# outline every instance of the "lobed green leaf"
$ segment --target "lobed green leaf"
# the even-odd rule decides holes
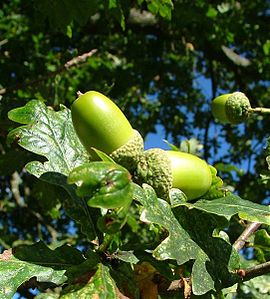
[[[106,298],[115,299],[119,298],[119,292],[114,281],[110,275],[109,268],[103,264],[99,264],[96,272],[91,278],[88,283],[82,284],[69,285],[64,292],[60,297],[62,299],[93,298],[108,299]]]
[[[35,277],[38,282],[50,282],[59,285],[67,280],[65,273],[68,268],[78,263],[82,263],[84,259],[79,251],[67,245],[62,246],[53,250],[50,249],[41,242],[39,242],[30,246],[24,245],[11,250],[6,251],[0,255],[0,297],[6,299],[12,298],[19,286],[30,279]]]
[[[81,227],[82,232],[87,236],[89,240],[93,240],[96,236],[94,224],[95,218],[89,209],[85,201],[77,196],[74,187],[67,184],[66,177],[74,167],[89,161],[89,156],[79,140],[74,130],[72,123],[70,110],[61,105],[61,110],[57,112],[46,106],[43,102],[36,100],[32,100],[22,107],[11,110],[8,115],[10,119],[23,125],[11,131],[8,136],[9,141],[17,141],[20,146],[29,151],[46,158],[47,162],[33,161],[29,162],[26,166],[26,170],[40,179],[51,184],[60,186],[66,190],[66,196],[61,197],[61,202],[69,216],[75,220]]]
[[[176,208],[177,213],[174,215],[169,204],[165,201],[157,198],[154,191],[150,186],[144,185],[142,190],[137,189],[135,193],[136,199],[142,204],[143,208],[141,216],[141,221],[155,223],[167,229],[169,235],[153,252],[153,256],[159,260],[166,260],[171,259],[176,260],[179,266],[191,260],[194,260],[192,271],[193,291],[195,295],[202,295],[210,291],[220,287],[220,282],[230,285],[234,284],[237,280],[233,272],[239,265],[238,255],[231,245],[222,239],[212,236],[213,231],[217,223],[211,218],[207,221],[201,213],[197,211],[189,211],[183,207]]]
[[[21,124],[25,124],[25,126],[21,126],[11,131],[8,136],[8,140],[12,141],[16,140],[19,145],[25,149],[38,155],[45,157],[48,161],[41,163],[40,161],[28,162],[27,167],[31,174],[35,175],[39,178],[42,174],[49,171],[61,173],[67,175],[75,167],[89,160],[89,156],[79,140],[74,130],[72,123],[70,110],[63,106],[61,106],[61,110],[57,112],[46,106],[43,102],[36,100],[32,100],[22,107],[11,110],[8,115],[10,119]]]
[[[214,214],[220,216],[222,216],[229,220],[230,220],[232,216],[237,215],[242,219],[253,222],[257,222],[261,223],[270,224],[270,207],[268,206],[257,204],[241,198],[235,195],[230,195],[221,198],[209,201],[205,200],[200,200],[193,204],[191,203],[181,203],[181,205],[184,205],[191,209],[195,208],[205,212]]]

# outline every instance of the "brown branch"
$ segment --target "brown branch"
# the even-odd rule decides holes
[[[64,70],[79,64],[83,63],[90,57],[94,55],[97,51],[97,49],[92,49],[91,51],[83,54],[79,56],[73,58],[64,64],[64,67],[62,69]]]
[[[255,277],[270,273],[270,261],[245,269],[239,269],[236,273],[245,281],[249,280]],[[257,231],[257,230],[261,225],[261,223],[253,222],[255,223],[250,223],[235,242],[233,246],[237,251],[241,250],[245,245],[249,237]]]
[[[264,263],[245,269],[239,269],[237,272],[240,277],[245,281],[247,281],[255,277],[256,277],[270,273],[270,261]]]
[[[174,293],[179,292],[180,289],[183,289],[184,294],[184,298],[188,299],[189,298],[190,298],[192,292],[192,288],[191,279],[182,277],[181,279],[177,280],[170,281],[159,273],[156,273],[153,278],[152,280],[158,287],[159,293],[168,294],[166,295],[172,294],[176,294]],[[270,261],[264,263],[245,269],[241,269],[237,270],[237,273],[242,280],[243,281],[247,281],[255,277],[256,277],[270,273]]]
[[[257,229],[261,226],[261,223],[254,222],[249,224],[248,225],[242,233],[238,238],[233,245],[234,248],[238,251],[239,251],[244,247],[246,243],[248,238],[254,233],[258,230]]]
[[[48,79],[57,75],[67,70],[72,67],[76,66],[83,63],[90,57],[94,55],[97,51],[97,49],[92,49],[91,51],[83,54],[79,56],[73,58],[65,63],[65,64],[55,71],[46,74],[40,78],[30,81],[24,83],[1,89],[0,90],[0,95],[1,95],[15,91],[19,89],[27,87],[32,85],[36,85],[38,83]]]

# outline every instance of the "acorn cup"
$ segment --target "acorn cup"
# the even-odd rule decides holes
[[[145,151],[141,157],[140,161],[138,162],[136,171],[135,180],[140,184],[146,183],[153,187],[157,195],[158,196],[167,200],[168,198],[169,190],[172,188],[173,184],[172,185],[173,180],[169,157],[164,150],[158,148],[154,148]]]
[[[121,110],[108,98],[99,92],[93,91],[89,91],[79,96],[72,105],[71,110],[73,124],[76,132],[80,140],[89,153],[93,154],[93,148],[97,149],[106,153],[119,164],[123,166],[132,172],[135,168],[144,149],[144,143],[140,133],[133,129],[129,122]]]

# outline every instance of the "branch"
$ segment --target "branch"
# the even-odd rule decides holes
[[[6,44],[7,42],[8,44],[8,39],[3,39],[5,40],[1,40],[0,43],[0,47]]]
[[[64,67],[63,67],[59,70],[63,71],[73,66],[83,63],[90,57],[94,55],[97,51],[97,49],[92,49],[91,51],[83,54],[79,56],[73,58],[64,64]]]
[[[264,263],[245,269],[239,269],[237,272],[240,277],[245,281],[247,281],[255,277],[263,275],[270,273],[270,261]]]
[[[20,193],[19,186],[21,182],[21,179],[17,171],[15,171],[12,175],[10,181],[11,190],[15,200],[18,206],[23,207],[25,207],[25,204],[23,198]]]
[[[68,61],[62,66],[58,69],[56,71],[45,74],[44,76],[38,79],[21,84],[19,84],[9,87],[1,89],[0,90],[0,95],[1,95],[12,92],[25,87],[35,85],[38,83],[48,79],[57,75],[67,70],[72,67],[76,66],[83,63],[90,57],[94,55],[97,51],[97,49],[92,49],[91,51],[83,54],[79,56],[75,57]]]
[[[234,248],[238,251],[240,251],[245,245],[247,241],[247,240],[251,235],[257,231],[257,230],[261,225],[261,223],[254,222],[249,224],[238,238],[233,245]]]
[[[169,295],[175,294],[177,291],[178,295],[180,289],[184,289],[184,298],[186,299],[190,298],[191,292],[192,292],[191,287],[191,279],[189,278],[182,278],[178,280],[170,281],[159,273],[156,273],[153,278],[152,280],[158,287],[159,293],[161,293]],[[247,281],[255,277],[256,277],[270,273],[270,261],[245,269],[238,269],[237,273],[243,281]]]
[[[46,222],[42,215],[37,212],[36,212],[32,210],[30,211],[39,221],[39,222],[43,224],[47,229],[51,236],[52,240],[52,242],[55,242],[57,240],[58,234],[58,233],[50,224],[46,223]]]
[[[245,281],[249,280],[255,277],[270,273],[270,261],[245,269],[239,269],[236,273]],[[257,230],[261,225],[261,223],[254,222],[249,224],[233,245],[234,248],[238,251],[242,249],[245,245],[246,244],[247,240],[251,235],[257,231]]]

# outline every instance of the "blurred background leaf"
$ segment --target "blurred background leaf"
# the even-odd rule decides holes
[[[218,173],[228,190],[251,202],[269,204],[269,171],[265,157],[270,154],[265,150],[270,124],[268,117],[254,116],[247,123],[235,127],[215,123],[209,108],[210,101],[221,93],[239,90],[245,92],[254,106],[270,107],[269,96],[270,65],[269,48],[269,1],[201,1],[144,1],[140,0],[88,1],[81,0],[43,1],[2,0],[0,4],[0,215],[0,251],[21,244],[31,244],[39,240],[55,244],[74,244],[84,250],[89,246],[87,239],[78,228],[77,222],[72,221],[59,203],[64,203],[69,196],[61,187],[48,184],[49,177],[44,183],[25,171],[24,165],[30,161],[47,162],[35,155],[6,142],[8,133],[19,125],[8,119],[7,114],[11,109],[23,106],[35,98],[59,112],[61,103],[69,108],[79,90],[83,92],[93,89],[104,93],[113,99],[122,109],[132,124],[146,139],[147,147],[168,147],[161,140],[166,139],[169,143],[179,146],[183,140],[197,140],[193,150],[199,147],[201,156],[218,169]],[[136,208],[132,207],[129,213],[127,224],[124,228],[126,239],[119,242],[119,236],[115,235],[115,241],[127,250],[140,247],[145,243],[151,249],[159,242],[163,232],[153,225],[141,224]],[[232,243],[243,230],[243,224],[235,215],[226,229],[229,238]],[[64,67],[67,62],[97,48],[96,54],[70,67]],[[254,260],[260,257],[245,251],[245,255]],[[242,298],[248,298],[248,293],[241,293]],[[66,202],[70,207],[78,215],[77,210]],[[265,180],[258,180],[263,173]]]

